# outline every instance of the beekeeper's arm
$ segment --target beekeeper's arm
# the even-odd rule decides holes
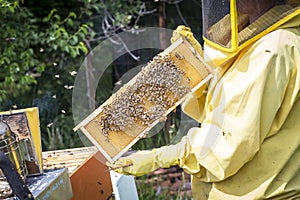
[[[219,84],[209,91],[205,108],[206,112],[206,116],[202,124],[201,128],[192,128],[184,138],[176,145],[165,146],[149,151],[139,151],[127,157],[120,158],[114,165],[110,165],[114,167],[132,163],[132,166],[118,169],[117,171],[125,174],[142,175],[151,172],[158,168],[164,168],[176,165],[180,166],[189,173],[195,175],[203,181],[215,181],[222,180],[234,174],[246,163],[252,158],[259,149],[262,141],[266,138],[277,112],[281,105],[292,70],[288,66],[293,66],[287,58],[293,53],[291,49],[277,48],[276,45],[280,45],[280,39],[267,37],[261,46],[258,41],[255,46],[248,50],[246,54],[239,59],[235,66],[230,69]],[[273,49],[278,49],[278,52],[274,52]]]

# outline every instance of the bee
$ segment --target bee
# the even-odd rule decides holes
[[[110,142],[110,141],[108,137],[105,138],[105,142],[111,143]]]
[[[95,121],[102,129],[103,134],[108,138],[108,135],[110,131],[116,132],[130,128],[138,121],[142,123],[143,125],[148,126],[156,120],[164,119],[165,114],[169,108],[173,106],[178,100],[186,94],[189,90],[188,86],[183,86],[182,83],[187,80],[183,71],[179,69],[169,55],[158,54],[149,62],[147,66],[142,68],[141,72],[136,76],[133,85],[128,86],[121,92],[117,92],[114,99],[111,104],[104,106],[101,113]],[[145,106],[146,101],[152,103],[153,107],[150,109],[146,109]],[[175,55],[179,59],[185,59],[182,57],[178,57],[180,55]]]

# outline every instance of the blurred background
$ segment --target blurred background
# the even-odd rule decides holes
[[[179,25],[189,26],[197,39],[202,44],[201,35],[202,31],[201,0],[75,0],[61,1],[45,0],[41,1],[35,0],[21,1],[0,0],[0,110],[4,111],[32,107],[39,107],[42,146],[44,151],[81,147],[83,143],[77,133],[73,132],[74,123],[72,112],[72,92],[75,79],[81,64],[91,50],[103,41],[117,33],[126,32],[133,34],[138,34],[135,30],[145,27],[156,27],[174,29]],[[107,68],[100,80],[101,86],[90,86],[98,88],[96,94],[90,94],[89,98],[95,99],[90,109],[95,109],[110,97],[123,75],[131,69],[148,61],[160,51],[156,49],[142,49],[133,52],[129,52],[118,58]],[[180,107],[169,115],[165,124],[161,124],[159,129],[160,133],[140,141],[132,149],[147,149],[164,145],[178,141],[178,135],[186,134],[189,127],[196,124],[190,119],[185,121],[187,129],[178,134],[177,129],[182,118]],[[153,199],[158,190],[149,191],[140,181],[138,185],[142,199]],[[166,38],[161,37],[161,49],[167,48]],[[121,48],[127,47],[124,43]],[[144,176],[138,180],[144,180]]]

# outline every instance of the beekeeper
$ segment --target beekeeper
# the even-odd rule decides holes
[[[192,176],[192,189],[194,199],[231,199],[300,199],[300,93],[300,1],[262,0],[202,0],[204,51],[199,50],[209,65],[215,68],[214,77],[209,84],[206,92],[196,91],[194,95],[184,102],[183,108],[186,113],[201,123],[201,127],[190,129],[186,136],[176,145],[165,146],[147,151],[139,151],[127,157],[122,158],[110,166],[115,167],[132,163],[132,166],[115,170],[123,174],[142,175],[148,173],[158,168],[166,168],[177,164]],[[180,26],[174,32],[173,40],[181,36],[186,37],[198,48],[199,44],[194,40],[189,28]]]

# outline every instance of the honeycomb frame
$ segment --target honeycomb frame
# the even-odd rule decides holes
[[[187,40],[180,38],[167,48],[152,59],[136,76],[123,86],[107,100],[73,129],[74,131],[81,130],[84,135],[93,143],[109,162],[115,162],[134,145],[137,141],[146,136],[148,131],[156,125],[159,121],[163,121],[170,112],[183,102],[188,94],[195,91],[202,86],[206,84],[213,76],[211,68],[204,62],[202,58],[190,44]]]

